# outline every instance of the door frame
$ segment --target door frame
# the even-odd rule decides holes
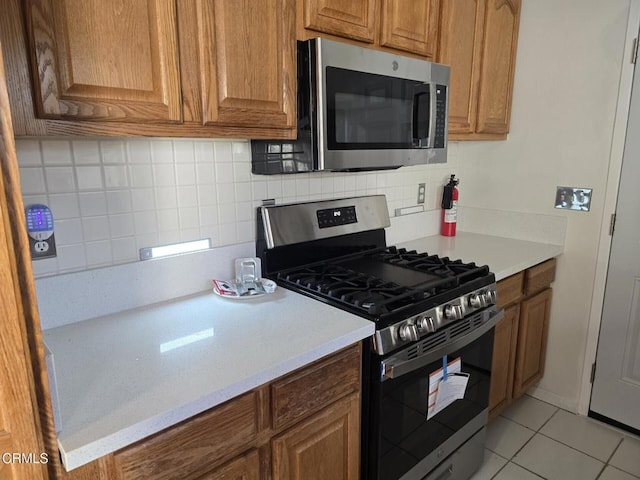
[[[591,376],[592,363],[595,363],[600,329],[612,238],[609,233],[611,216],[616,210],[629,111],[635,64],[631,63],[634,39],[640,37],[640,0],[630,0],[629,13],[618,96],[609,161],[609,165],[599,243],[596,259],[596,267],[594,279],[594,285],[590,310],[582,376],[578,402],[578,413],[582,415],[588,415],[592,389]],[[640,95],[640,84],[636,87],[639,91],[635,93]]]

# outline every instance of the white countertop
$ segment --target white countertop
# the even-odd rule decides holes
[[[58,443],[65,467],[70,470],[119,449],[283,375],[373,334],[375,324],[362,318],[280,287],[274,294],[247,300],[223,299],[209,292],[44,331],[44,342],[54,355],[62,428],[58,435]]]
[[[413,250],[447,256],[452,259],[460,259],[466,262],[474,262],[478,265],[488,265],[498,281],[561,254],[565,248],[561,245],[557,245],[513,239],[466,232],[457,232],[456,237],[445,237],[436,235],[398,244],[398,246]]]
[[[62,428],[58,435],[58,442],[64,464],[70,470],[117,450],[369,336],[374,333],[374,324],[362,318],[279,287],[274,294],[247,300],[224,299],[207,292],[50,329],[44,332],[45,343],[54,356]],[[397,246],[489,266],[499,280],[561,254],[563,246],[462,232],[455,237],[432,236],[402,243]]]

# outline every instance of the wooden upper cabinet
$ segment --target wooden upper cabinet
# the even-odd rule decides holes
[[[482,49],[482,36],[484,25],[484,8],[485,0],[447,0],[442,4],[441,32],[438,59],[439,63],[450,65],[449,116],[448,132],[449,136],[460,133],[465,134],[475,132],[478,97],[478,87]]]
[[[120,0],[116,2],[97,0],[26,0],[25,8],[34,82],[36,108],[39,116],[43,118],[133,122],[180,122],[182,118],[175,0]]]
[[[438,62],[451,65],[449,105],[449,140],[498,139],[506,138],[509,128],[517,42],[521,4],[519,0],[446,0],[442,5]]]
[[[304,18],[304,28],[370,43],[374,43],[375,33],[375,16],[376,0],[303,0]]]
[[[422,1],[408,0],[382,0],[382,13],[381,20],[382,24],[380,45],[387,47],[423,55],[430,58],[435,58],[437,44],[439,11],[441,0],[426,0]]]
[[[199,60],[200,77],[202,82],[203,125],[220,124],[237,126],[294,127],[296,120],[296,77],[295,6],[294,0],[198,0]]]
[[[483,56],[479,87],[479,94],[477,132],[483,134],[492,134],[507,135],[509,128],[515,67],[521,0],[487,0],[483,46]]]

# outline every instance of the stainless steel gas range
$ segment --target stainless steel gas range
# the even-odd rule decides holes
[[[324,201],[259,207],[257,252],[262,260],[263,274],[282,286],[371,320],[377,325],[375,335],[365,341],[363,361],[362,430],[362,455],[361,478],[375,480],[444,479],[467,480],[483,461],[492,361],[494,326],[504,313],[497,307],[495,278],[488,267],[386,245],[385,230],[390,224],[385,196],[378,195]]]

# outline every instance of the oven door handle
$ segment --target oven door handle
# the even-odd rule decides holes
[[[458,338],[451,342],[437,347],[416,358],[398,361],[392,357],[381,362],[381,380],[398,378],[415,370],[430,364],[446,355],[456,351],[468,345],[479,338],[486,333],[498,323],[504,316],[504,312],[501,308],[493,315],[480,327],[474,330],[468,334]]]

